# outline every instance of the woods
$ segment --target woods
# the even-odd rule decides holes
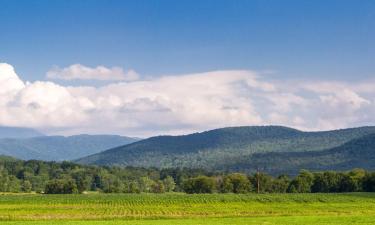
[[[2,157],[0,161],[0,192],[33,192],[51,194],[64,194],[81,193],[89,191],[95,191],[107,193],[161,193],[168,192],[205,193],[315,193],[319,192],[326,193],[349,192],[375,192],[375,173],[361,169],[356,169],[345,172],[326,171],[322,172],[311,172],[303,169],[296,177],[281,175],[276,177],[263,173],[248,174],[240,173],[213,172],[197,169],[165,169],[125,167],[127,168],[113,167],[85,166],[69,162],[56,163],[33,160],[29,161],[23,161],[10,158]]]

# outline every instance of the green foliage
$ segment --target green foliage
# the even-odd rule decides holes
[[[159,180],[151,184],[151,192],[154,193],[164,193],[165,191],[165,187],[163,182]]]
[[[183,186],[186,193],[212,193],[216,191],[216,182],[214,178],[205,176],[197,176],[199,177],[191,178],[189,179],[184,182]]]
[[[343,171],[358,168],[363,168],[369,170],[373,170],[375,167],[375,134],[370,134],[359,138],[350,140],[342,145],[332,148],[320,151],[294,152],[278,152],[258,154],[253,155],[249,162],[257,165],[264,166],[264,170],[272,174],[286,173],[293,175],[297,174],[298,170],[302,169],[306,169],[314,171],[335,170]],[[241,168],[241,165],[237,167]]]
[[[289,190],[288,189],[290,183],[290,179],[289,177],[285,175],[282,175],[277,178],[278,179],[273,179],[273,181],[271,185],[270,192],[273,193],[285,193]]]
[[[314,179],[313,184],[311,187],[311,191],[314,192],[324,192],[328,193],[331,192],[336,192],[340,191],[341,185],[342,185],[347,182],[347,179],[341,177],[341,174],[334,172],[331,171],[327,171],[322,173],[317,173],[314,175]]]
[[[368,173],[364,176],[363,181],[363,190],[366,191],[371,192],[375,192],[375,173]]]
[[[174,180],[171,176],[167,176],[167,177],[163,179],[163,184],[166,192],[170,192],[174,191],[174,190],[176,186],[176,184]]]
[[[300,169],[319,170],[348,170],[358,167],[369,169],[375,168],[375,159],[375,154],[372,150],[375,146],[375,127],[365,127],[324,132],[304,132],[289,128],[276,126],[261,126],[259,127],[240,127],[226,128],[180,136],[162,136],[154,137],[116,148],[78,160],[77,162],[85,164],[133,166],[140,167],[175,168],[202,168],[207,170],[255,173],[259,167],[264,172],[274,175],[285,174],[296,175]]]
[[[31,182],[27,180],[23,180],[22,183],[22,184],[21,188],[22,192],[29,193],[32,191],[32,186]]]
[[[253,174],[213,172],[201,170],[187,169],[171,169],[139,168],[129,167],[125,168],[115,167],[108,167],[86,166],[68,162],[57,163],[53,162],[12,160],[0,160],[0,192],[33,192],[50,194],[55,193],[81,193],[89,191],[96,191],[108,193],[160,193],[176,191],[190,193],[233,193],[237,194],[253,192],[268,193],[283,193],[287,192],[296,193],[323,192],[359,192],[364,191],[375,192],[375,173],[359,169],[343,172],[328,171],[322,172],[311,172],[303,169],[294,179],[284,175],[276,177],[261,172]]]
[[[314,175],[308,171],[303,170],[300,173],[296,178],[292,180],[288,188],[288,192],[293,193],[309,193],[311,192],[311,188],[313,184],[314,180]]]
[[[139,186],[139,184],[137,182],[133,181],[128,184],[128,188],[125,191],[125,193],[139,193],[141,192]]]
[[[78,193],[77,187],[75,182],[72,180],[55,179],[48,182],[45,188],[45,193],[48,194],[73,194]]]
[[[233,193],[247,193],[253,190],[252,185],[246,175],[238,173],[234,173],[226,176],[225,177],[223,181],[223,189],[222,191],[226,193],[232,192]]]
[[[152,186],[153,186],[155,182],[153,180],[148,177],[141,177],[139,181],[139,185],[141,192],[151,192]]]

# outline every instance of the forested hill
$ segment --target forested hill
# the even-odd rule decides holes
[[[240,167],[243,171],[253,171],[259,168],[268,173],[275,174],[297,174],[301,169],[305,169],[314,171],[333,170],[338,170],[343,171],[350,170],[354,168],[363,168],[369,170],[375,170],[375,134],[371,134],[363,137],[352,140],[340,146],[330,149],[322,151],[296,152],[265,153],[255,154],[248,158],[244,158],[242,162],[238,162],[227,167],[230,170],[235,170]]]
[[[138,139],[114,135],[77,135],[68,137],[60,136],[45,136],[30,138],[8,138],[0,139],[0,155],[7,155],[26,160],[33,159],[52,161],[70,160],[90,155],[114,147],[131,143],[140,139]]]
[[[306,152],[326,150],[340,146],[352,140],[363,137],[370,134],[375,134],[375,127],[366,127],[320,132],[304,132],[286,127],[276,126],[254,126],[250,127],[237,127],[225,128],[187,135],[179,136],[160,136],[147,139],[127,145],[115,148],[77,160],[77,162],[87,164],[107,165],[130,166],[153,167],[163,168],[170,167],[179,167],[230,170],[239,171],[253,169],[251,165],[255,153]],[[265,157],[264,166],[270,163]],[[283,162],[279,162],[276,166],[283,167]]]

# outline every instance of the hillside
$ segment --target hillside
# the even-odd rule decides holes
[[[254,126],[252,127],[237,127],[225,128],[187,135],[179,136],[160,136],[147,139],[131,144],[115,148],[77,160],[78,163],[104,165],[133,166],[166,168],[167,167],[180,167],[214,169],[227,170],[228,168],[236,171],[251,170],[250,164],[252,156],[257,153],[298,152],[309,152],[320,151],[337,147],[342,145],[349,141],[375,133],[375,127],[366,127],[320,132],[304,132],[286,127],[276,126]],[[267,160],[263,163],[268,164]]]
[[[68,137],[60,136],[46,136],[30,138],[10,138],[0,139],[0,155],[7,155],[26,160],[33,159],[53,161],[71,160],[97,153],[106,149],[131,143],[138,140],[138,139],[113,135],[77,135]]]
[[[36,130],[30,128],[16,127],[12,127],[0,126],[0,139],[3,138],[29,138],[34,137],[43,136],[45,135]]]
[[[289,174],[297,174],[302,169],[306,169],[314,171],[325,170],[339,170],[343,171],[355,168],[361,168],[369,170],[375,170],[375,134],[371,134],[348,142],[340,146],[330,149],[321,151],[295,152],[267,153],[254,154],[254,155],[235,164],[229,165],[226,168],[230,170],[236,170],[238,167],[245,171],[254,171],[258,168],[268,173],[275,174],[280,174],[284,173]]]

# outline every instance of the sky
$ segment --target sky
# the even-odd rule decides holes
[[[212,0],[188,1],[146,0],[130,1],[62,0],[44,1],[0,0],[0,125],[32,127],[49,134],[105,133],[144,137],[163,134],[182,134],[229,126],[256,125],[282,125],[304,130],[326,130],[375,124],[375,1],[333,0],[298,1],[284,0],[246,0],[230,1]]]

